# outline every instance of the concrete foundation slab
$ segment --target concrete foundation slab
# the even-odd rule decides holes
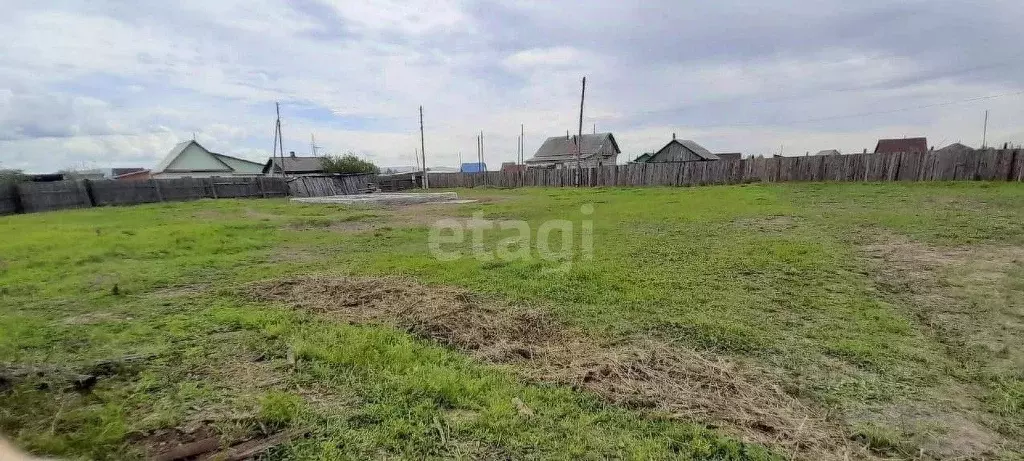
[[[291,198],[293,202],[307,203],[330,204],[360,205],[375,206],[404,205],[426,203],[470,203],[472,200],[460,200],[456,192],[440,192],[436,193],[377,193],[354,195],[344,195],[320,197],[311,197]]]

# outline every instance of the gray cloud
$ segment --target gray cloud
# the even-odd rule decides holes
[[[514,128],[526,122],[529,151],[548,135],[574,128],[580,75],[590,77],[586,125],[616,132],[629,155],[658,147],[673,131],[697,139],[712,149],[764,153],[784,143],[796,151],[838,147],[851,151],[872,145],[875,137],[924,134],[936,141],[976,138],[979,113],[992,109],[991,139],[1023,142],[1021,97],[966,100],[1024,90],[1024,49],[1016,35],[1024,4],[997,1],[985,6],[960,1],[774,2],[726,1],[694,5],[665,0],[641,2],[456,1],[253,1],[243,2],[188,1],[155,3],[59,2],[45,6],[13,5],[0,23],[0,94],[0,161],[30,169],[52,168],[40,153],[63,149],[61,158],[113,163],[158,157],[172,142],[196,133],[219,150],[259,159],[270,144],[273,101],[283,102],[291,149],[301,150],[312,131],[329,150],[359,152],[388,164],[408,164],[417,141],[416,106],[426,105],[429,150],[438,164],[454,164],[458,151],[473,152],[473,132],[487,130],[494,159],[514,157]]]

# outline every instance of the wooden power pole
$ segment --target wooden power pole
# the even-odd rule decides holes
[[[985,149],[987,146],[987,128],[989,112],[987,109],[985,112],[984,120],[983,135],[982,149]]]
[[[581,155],[582,133],[584,107],[586,79],[585,75],[582,79],[581,98],[578,131],[578,136],[576,142],[576,150],[577,170],[581,169]]]
[[[280,107],[279,102],[275,102],[276,113],[275,136],[275,142],[274,151],[280,153],[280,164],[282,178],[286,179],[285,158],[283,147],[283,138],[281,130]]]
[[[422,160],[421,167],[422,165],[423,179],[423,188],[427,189],[429,186],[426,162],[425,157],[424,128],[423,127],[423,107],[419,106],[420,123],[421,145],[420,149],[420,153]]]
[[[524,124],[521,124],[521,132],[520,136],[521,154],[519,164],[525,164],[525,131]]]

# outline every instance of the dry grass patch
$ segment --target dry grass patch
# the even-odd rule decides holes
[[[954,356],[963,359],[966,365],[978,365],[1005,370],[1024,369],[1024,286],[1020,277],[1024,274],[1024,247],[991,245],[955,248],[937,248],[898,238],[892,238],[885,242],[864,247],[871,260],[879,287],[885,292],[899,296],[912,308],[919,321],[933,332],[936,338],[948,347]]]
[[[879,289],[909,311],[930,337],[943,346],[957,373],[940,384],[921,391],[922,397],[911,402],[895,402],[862,419],[890,427],[910,437],[921,450],[935,457],[971,459],[988,458],[1020,448],[1019,442],[1011,442],[1002,432],[1000,419],[985,403],[990,391],[985,384],[994,377],[1012,376],[1024,367],[1024,287],[1020,278],[1024,271],[1024,247],[988,245],[951,248],[930,246],[890,235],[886,240],[864,247]]]
[[[673,346],[653,338],[607,343],[566,327],[543,312],[494,303],[459,288],[423,285],[404,278],[304,277],[256,283],[249,292],[257,299],[281,302],[350,322],[389,325],[467,352],[477,359],[510,366],[529,379],[566,384],[597,393],[611,402],[717,425],[744,440],[779,447],[804,459],[840,459],[860,452],[851,446],[841,429],[820,412],[784,392],[766,373],[705,353]]]

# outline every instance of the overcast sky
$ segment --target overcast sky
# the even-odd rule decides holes
[[[177,142],[193,136],[212,151],[265,161],[272,145],[275,101],[281,101],[286,150],[308,154],[311,132],[326,153],[352,152],[384,166],[411,165],[419,140],[417,106],[424,105],[428,165],[456,166],[460,150],[468,162],[475,154],[475,133],[484,130],[486,159],[492,168],[515,157],[515,137],[524,122],[528,155],[547,137],[577,130],[580,77],[588,76],[584,130],[613,131],[623,151],[620,163],[665,144],[673,135],[697,141],[712,151],[796,155],[835,147],[848,154],[872,148],[879,137],[926,136],[937,148],[955,141],[980,146],[984,111],[990,109],[989,144],[1024,143],[1024,3],[1017,0],[980,2],[835,0],[682,2],[678,0],[504,1],[204,0],[166,1],[0,1],[0,167],[42,172],[66,168],[152,166]]]

